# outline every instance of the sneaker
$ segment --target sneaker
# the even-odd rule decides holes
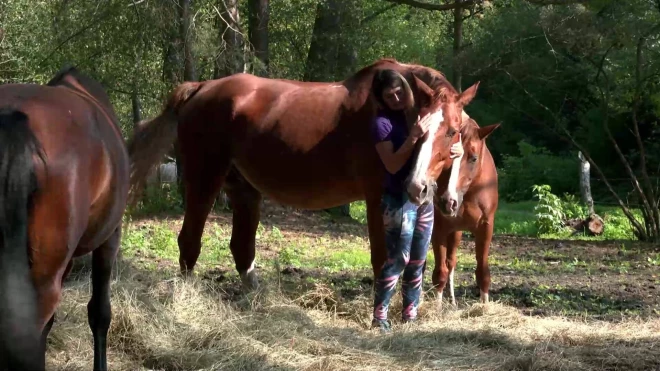
[[[371,328],[379,328],[381,332],[386,333],[390,332],[391,330],[391,326],[389,322],[390,321],[384,320],[373,319]]]

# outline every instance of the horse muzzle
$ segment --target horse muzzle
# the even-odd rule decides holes
[[[439,199],[436,205],[438,209],[444,216],[455,217],[457,216],[463,200],[463,196],[462,193],[455,193],[445,192]]]
[[[411,202],[417,205],[420,205],[432,201],[434,193],[435,187],[435,183],[427,180],[422,182],[410,182],[407,188],[408,197]]]

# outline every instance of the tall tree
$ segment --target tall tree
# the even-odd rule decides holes
[[[268,31],[269,15],[269,0],[248,0],[248,16],[249,38],[250,43],[254,49],[255,58],[260,62],[260,66],[253,68],[253,72],[258,75],[265,76],[269,76],[269,35]]]

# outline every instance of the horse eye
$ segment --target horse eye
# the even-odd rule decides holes
[[[478,159],[479,158],[475,155],[476,156],[472,156],[469,161],[471,162],[469,163],[476,163]]]
[[[454,136],[456,134],[456,130],[450,129],[447,132],[446,137],[450,138]]]

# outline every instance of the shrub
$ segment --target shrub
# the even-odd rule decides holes
[[[579,159],[570,157],[554,155],[544,148],[534,146],[521,140],[518,144],[520,156],[503,155],[503,166],[498,171],[500,182],[499,190],[501,197],[510,202],[529,200],[533,199],[533,191],[532,187],[536,184],[547,184],[558,194],[579,194]]]

